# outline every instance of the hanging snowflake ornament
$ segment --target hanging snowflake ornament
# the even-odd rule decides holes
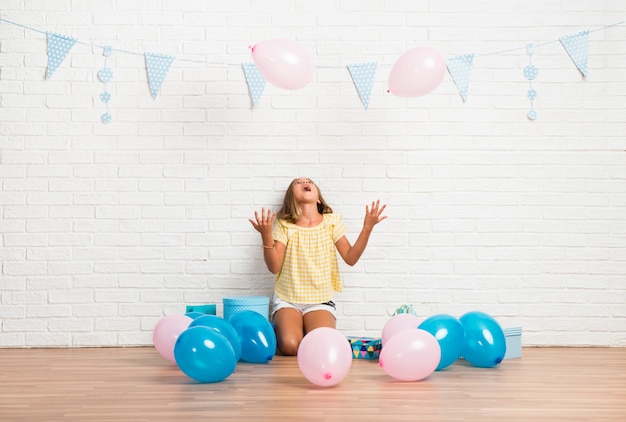
[[[109,102],[111,99],[111,95],[107,89],[107,83],[111,81],[113,77],[113,73],[111,69],[107,67],[107,59],[111,56],[112,52],[112,48],[109,46],[105,46],[103,49],[104,63],[103,68],[100,69],[97,74],[98,79],[104,84],[104,91],[100,95],[100,99],[106,106],[106,112],[101,115],[101,121],[104,125],[112,121],[112,117],[109,111]]]
[[[529,88],[527,92],[527,96],[530,101],[531,108],[527,114],[528,119],[533,120],[537,119],[537,114],[534,108],[534,101],[537,97],[537,93],[536,89],[534,89],[532,81],[536,79],[538,75],[538,68],[532,64],[532,57],[534,53],[534,44],[527,44],[526,49],[527,53],[529,57],[529,64],[524,68],[523,73],[524,77],[529,81]]]

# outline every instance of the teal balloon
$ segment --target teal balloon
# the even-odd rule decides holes
[[[176,363],[183,373],[195,380],[204,383],[210,383],[222,381],[228,377],[234,372],[237,362],[233,348],[225,336],[210,328],[201,326],[195,326],[187,329],[180,334],[174,346],[174,355]]]
[[[417,327],[428,332],[433,335],[438,342],[441,350],[441,357],[438,365],[436,369],[438,371],[443,369],[449,366],[457,360],[461,355],[465,342],[465,332],[459,320],[453,316],[445,314],[440,314],[429,317]]]
[[[477,311],[472,311],[461,316],[459,320],[465,332],[465,342],[462,355],[465,359],[476,366],[487,368],[496,366],[501,363],[504,358],[506,351],[506,341],[504,333],[499,323],[491,316],[485,313]]]
[[[272,326],[264,316],[256,312],[249,310],[245,310],[236,313],[228,320],[235,329],[239,335],[242,349],[241,356],[242,361],[253,363],[266,363],[273,359],[276,352],[276,336]]]
[[[240,359],[242,350],[241,341],[237,332],[229,321],[223,318],[215,315],[211,315],[203,314],[204,315],[195,319],[190,323],[189,328],[196,326],[203,326],[214,330],[225,336],[229,341],[234,350],[237,362]]]

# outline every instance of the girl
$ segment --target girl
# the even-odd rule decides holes
[[[297,354],[298,347],[305,334],[318,327],[336,327],[335,305],[332,301],[334,291],[342,291],[335,248],[348,265],[354,266],[364,251],[373,227],[387,217],[381,215],[387,205],[381,205],[379,200],[366,207],[363,227],[354,245],[350,244],[345,235],[347,227],[338,214],[333,214],[331,207],[326,203],[314,182],[308,178],[295,178],[286,191],[282,206],[277,214],[263,207],[260,214],[255,210],[255,218],[248,220],[261,235],[265,262],[270,272],[276,274],[273,305],[273,318],[279,354],[292,356]]]

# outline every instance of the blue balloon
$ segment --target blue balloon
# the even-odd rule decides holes
[[[207,315],[206,314],[199,312],[187,312],[189,313],[185,313],[185,315],[193,319],[196,319],[205,315]]]
[[[432,334],[438,341],[441,351],[441,358],[436,370],[441,370],[447,367],[456,361],[461,354],[465,343],[465,332],[459,320],[453,316],[445,314],[439,314],[430,317],[423,321],[418,327]]]
[[[196,326],[203,326],[214,330],[225,336],[230,342],[234,350],[237,362],[240,359],[242,350],[241,341],[237,332],[229,321],[223,318],[215,315],[204,315],[195,319],[190,323],[189,328]]]
[[[465,344],[461,355],[468,361],[477,366],[486,368],[495,366],[501,363],[504,358],[506,351],[506,341],[504,333],[498,322],[492,317],[484,312],[473,311],[465,314],[459,319],[465,332]]]
[[[222,381],[234,372],[237,362],[233,348],[225,336],[214,330],[207,327],[197,326],[184,330],[178,338],[174,347],[174,358],[181,371],[191,378],[204,383],[209,383]]]
[[[242,347],[241,360],[252,363],[266,363],[273,359],[276,352],[276,336],[272,326],[264,316],[254,311],[249,310],[245,310],[236,313],[228,320],[232,325],[239,335]]]

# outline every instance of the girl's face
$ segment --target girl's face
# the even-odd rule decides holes
[[[319,196],[319,192],[315,184],[311,179],[307,178],[299,178],[294,180],[293,189],[294,196],[297,202],[318,202]]]

